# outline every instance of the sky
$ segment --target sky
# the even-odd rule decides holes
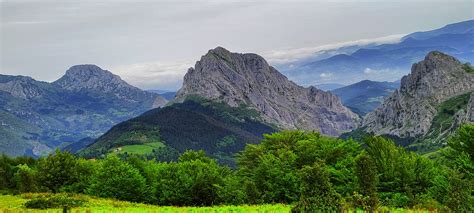
[[[262,55],[272,64],[285,63],[303,58],[318,50],[334,48],[345,44],[379,42],[394,42],[405,34],[439,28],[447,24],[473,19],[474,5],[473,1],[419,1],[398,0],[384,1],[263,1],[206,1],[202,0],[186,1],[148,1],[74,0],[48,1],[0,0],[0,74],[31,76],[38,80],[51,82],[59,78],[70,66],[78,64],[95,64],[118,75],[131,84],[143,89],[159,89],[176,90],[181,86],[182,78],[189,67],[210,49],[221,46],[233,52],[250,52]]]

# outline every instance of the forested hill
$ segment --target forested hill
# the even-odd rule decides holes
[[[88,157],[98,157],[103,154],[114,152],[130,154],[139,154],[162,160],[176,160],[178,155],[186,150],[204,150],[208,154],[218,159],[223,163],[234,165],[233,155],[244,148],[246,144],[253,144],[258,143],[264,133],[274,132],[275,128],[260,121],[258,113],[244,106],[231,107],[224,103],[212,102],[197,97],[189,99],[182,103],[177,103],[164,108],[151,110],[133,119],[118,124],[79,153]]]

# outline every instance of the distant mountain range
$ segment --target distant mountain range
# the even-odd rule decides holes
[[[233,53],[221,47],[209,50],[185,75],[182,88],[178,92],[156,90],[144,91],[130,85],[115,75],[94,65],[76,65],[67,70],[64,76],[52,83],[37,81],[29,77],[0,75],[0,154],[41,156],[58,147],[88,157],[100,157],[108,153],[125,154],[139,154],[159,160],[172,160],[187,149],[202,149],[223,163],[233,165],[232,156],[248,143],[258,143],[263,134],[285,129],[298,129],[318,131],[325,135],[349,137],[359,137],[366,134],[384,135],[395,139],[400,144],[417,149],[428,149],[432,146],[442,146],[447,136],[462,122],[474,120],[474,68],[465,62],[474,59],[474,21],[465,21],[431,31],[415,33],[405,36],[400,43],[394,44],[343,47],[337,50],[320,53],[309,60],[296,62],[294,66],[283,66],[290,79],[268,64],[263,57],[250,53]],[[398,78],[412,67],[410,74],[395,82],[364,80],[379,76]],[[299,83],[315,85],[303,87],[290,80],[296,77]],[[431,50],[443,50],[447,54]]]
[[[175,91],[163,90],[145,90],[147,91],[159,94],[162,97],[168,101],[170,101],[175,98],[176,93]]]
[[[426,54],[431,51],[440,51],[453,56],[464,62],[474,62],[474,20],[470,20],[462,22],[448,25],[442,28],[425,32],[418,32],[410,34],[402,38],[401,42],[393,44],[373,45],[356,48],[352,46],[348,47],[340,48],[340,50],[327,51],[326,58],[320,57],[321,53],[317,53],[319,57],[312,57],[286,65],[279,66],[283,73],[296,82],[303,85],[327,84],[328,83],[351,84],[365,79],[380,81],[395,81],[408,73],[412,64],[423,59]],[[341,51],[341,54],[332,55]]]
[[[49,152],[54,148],[78,141],[86,137],[98,137],[114,125],[120,122],[134,117],[150,109],[166,105],[166,100],[157,94],[143,91],[126,83],[117,76],[94,65],[77,65],[68,69],[63,77],[52,83],[37,81],[29,77],[0,75],[0,136],[0,153],[6,153],[10,155],[23,155],[38,156]]]
[[[360,115],[361,117],[377,108],[383,102],[385,98],[389,96],[399,87],[400,83],[399,81],[393,82],[379,82],[367,80],[363,80],[363,81],[350,85],[333,90],[331,92],[336,95],[340,97],[344,105],[351,109],[354,112]]]

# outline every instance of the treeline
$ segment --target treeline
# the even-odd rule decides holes
[[[36,159],[24,157],[10,158],[4,155],[0,159],[0,189],[12,193],[37,192],[66,192],[87,194],[94,196],[161,205],[192,206],[206,206],[224,204],[248,204],[279,203],[294,204],[294,212],[334,211],[358,208],[368,210],[374,210],[381,206],[394,207],[437,209],[459,211],[474,211],[474,125],[463,125],[449,140],[449,146],[433,154],[428,158],[395,146],[393,142],[382,137],[367,137],[360,142],[327,137],[314,132],[296,131],[284,131],[268,135],[257,145],[247,145],[245,149],[236,156],[238,164],[237,169],[231,169],[206,156],[203,151],[188,151],[181,155],[176,162],[160,162],[145,160],[137,156],[118,157],[112,154],[103,159],[95,160],[88,160],[76,157],[70,153],[57,151],[49,156]]]

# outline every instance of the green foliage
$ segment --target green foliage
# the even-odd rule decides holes
[[[76,166],[77,162],[75,157],[71,154],[67,152],[61,152],[57,149],[55,152],[49,155],[45,158],[41,158],[38,163],[38,180],[41,184],[49,190],[53,192],[59,192],[61,187],[75,183],[77,180],[76,170]]]
[[[36,178],[36,172],[27,165],[26,164],[22,164],[16,167],[18,167],[18,168],[13,178],[14,179],[16,183],[16,187],[20,193],[31,192],[37,192],[38,190],[38,186]]]
[[[37,209],[41,209],[62,208],[70,208],[82,206],[86,203],[86,201],[69,197],[68,195],[60,194],[57,195],[49,197],[41,197],[32,199],[26,202],[24,205],[26,208]]]
[[[335,212],[339,210],[340,206],[340,195],[333,189],[332,185],[329,180],[329,173],[323,163],[316,162],[312,167],[307,165],[302,168],[300,172],[301,188],[301,198],[292,210],[292,212]]]
[[[145,178],[140,174],[138,170],[127,163],[122,161],[117,157],[113,155],[109,155],[101,164],[97,172],[92,177],[90,187],[85,191],[89,194],[107,198],[115,198],[123,200],[139,202],[143,200],[147,196],[146,192],[147,190]]]
[[[364,140],[367,145],[367,152],[374,161],[377,171],[379,181],[377,187],[379,195],[383,204],[394,207],[413,206],[424,202],[424,199],[430,198],[429,193],[430,188],[434,187],[433,178],[438,177],[440,168],[435,166],[435,164],[429,159],[407,151],[400,147],[396,147],[392,141],[381,137],[368,137]]]
[[[473,181],[472,179],[467,179],[463,178],[461,174],[456,173],[452,173],[449,178],[450,186],[447,195],[448,199],[446,205],[452,210],[456,212],[470,212],[474,211],[474,199],[473,194],[474,190]]]
[[[156,164],[152,174],[155,174],[154,194],[158,200],[158,204],[163,205],[171,205],[204,206],[215,204],[218,199],[218,189],[224,185],[224,180],[230,172],[228,168],[220,166],[213,160],[200,156],[200,152],[187,152],[185,156],[181,158],[179,163],[162,163]]]
[[[178,159],[179,162],[183,162],[194,161],[199,160],[205,163],[211,163],[213,160],[211,158],[207,157],[204,151],[202,150],[197,151],[187,150],[189,151],[185,151]]]
[[[354,182],[355,178],[353,165],[354,159],[358,152],[358,144],[351,140],[344,141],[339,139],[322,136],[318,133],[313,132],[295,131],[283,131],[266,136],[259,145],[248,145],[244,151],[238,155],[239,170],[239,174],[255,183],[256,188],[259,195],[263,202],[280,202],[291,203],[297,201],[300,193],[300,186],[301,182],[298,177],[299,170],[306,166],[312,166],[316,162],[322,161],[328,171],[330,181],[335,187],[336,192],[340,194],[351,194],[355,189]]]
[[[472,124],[465,124],[449,140],[449,146],[428,158],[406,150],[395,145],[391,140],[377,136],[365,137],[361,146],[351,139],[345,140],[323,136],[318,133],[303,131],[284,131],[265,136],[260,144],[250,144],[237,156],[238,168],[234,170],[220,165],[203,150],[197,151],[188,150],[170,162],[157,162],[154,155],[112,154],[103,159],[93,160],[78,159],[68,153],[57,152],[41,159],[0,157],[0,186],[8,192],[53,191],[62,191],[74,193],[86,193],[93,196],[163,205],[186,206],[205,206],[231,204],[239,205],[244,204],[279,203],[294,204],[293,211],[303,212],[336,211],[340,209],[361,208],[368,211],[380,211],[387,208],[422,208],[468,212],[473,210],[474,167],[469,145],[472,141]],[[41,208],[52,205],[54,199],[39,196],[32,199],[31,205]],[[70,198],[81,200],[75,195]]]
[[[356,158],[356,173],[358,181],[358,190],[363,197],[356,205],[365,209],[369,209],[372,211],[376,210],[378,205],[377,184],[378,181],[377,176],[377,169],[374,162],[372,158],[370,158],[365,152]]]
[[[474,124],[465,124],[461,126],[451,138],[449,138],[448,143],[450,147],[459,152],[463,152],[470,156],[471,161],[474,161]]]

